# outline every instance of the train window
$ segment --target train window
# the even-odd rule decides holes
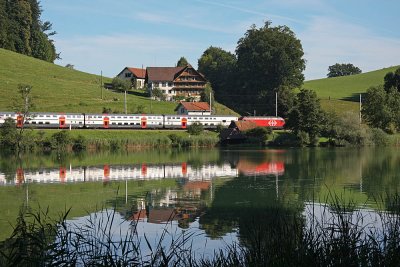
[[[33,121],[32,124],[36,124],[36,121]]]
[[[130,125],[134,125],[134,123],[130,123]]]
[[[160,125],[162,125],[161,121],[159,124]]]
[[[39,121],[39,124],[43,124],[43,122],[41,121]]]
[[[205,123],[205,125],[208,125],[208,123]]]
[[[72,117],[68,115],[67,118],[71,118]]]
[[[25,121],[24,124],[29,124],[29,121]]]
[[[205,120],[206,120],[210,119],[206,117]]]
[[[112,122],[112,125],[116,125],[116,123],[114,122]]]
[[[127,117],[125,116],[122,118],[127,119]]]
[[[135,117],[129,117],[129,119],[133,119]]]
[[[56,116],[58,115],[53,115],[54,118],[58,117]]]
[[[121,118],[121,116],[117,116],[117,118]]]
[[[45,124],[50,124],[50,122],[45,122]]]
[[[50,115],[46,115],[46,117],[52,117]]]
[[[213,118],[215,120],[218,118]]]
[[[139,117],[136,117],[136,119],[139,119]]]
[[[221,121],[225,123],[226,121],[227,120],[223,120]]]
[[[44,115],[39,115],[39,117],[44,117]]]
[[[129,125],[129,123],[124,123],[124,125]]]
[[[140,123],[136,123],[136,125],[140,125]]]

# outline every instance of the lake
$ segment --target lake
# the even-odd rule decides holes
[[[26,155],[20,158],[13,156],[1,155],[0,163],[0,240],[7,238],[11,233],[21,207],[28,207],[32,211],[48,209],[50,217],[57,218],[69,209],[68,222],[78,228],[90,221],[98,222],[114,212],[113,238],[119,239],[134,228],[141,242],[143,250],[147,249],[146,238],[153,247],[162,239],[162,245],[168,246],[178,236],[190,236],[189,243],[196,254],[210,256],[217,250],[235,242],[244,246],[249,242],[250,234],[255,224],[259,227],[271,227],[270,215],[278,209],[306,215],[309,210],[322,214],[321,206],[339,199],[369,214],[379,211],[390,209],[390,196],[398,192],[400,184],[400,154],[398,148],[370,148],[366,149],[346,148],[297,148],[293,149],[245,149],[147,150],[131,152],[70,154]]]

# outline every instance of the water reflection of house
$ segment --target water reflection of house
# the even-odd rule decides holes
[[[237,164],[237,168],[239,172],[245,175],[283,175],[285,170],[284,163],[285,162],[266,162],[258,163],[254,162],[244,159],[240,159],[238,163]]]

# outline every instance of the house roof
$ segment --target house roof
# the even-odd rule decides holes
[[[147,76],[149,81],[168,81],[172,82],[175,78],[177,73],[178,73],[187,67],[148,67],[147,70]]]
[[[242,121],[232,121],[230,125],[229,124],[229,128],[236,128],[240,131],[245,131],[253,129],[258,127],[256,123],[251,121],[244,121],[240,120]]]
[[[138,78],[143,79],[145,79],[146,75],[146,69],[136,68],[127,67],[128,70]]]
[[[208,103],[206,102],[180,102],[178,106],[175,109],[175,111],[177,111],[181,105],[188,111],[210,111],[210,107]]]

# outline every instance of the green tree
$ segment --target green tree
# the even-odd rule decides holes
[[[203,102],[208,102],[211,106],[213,102],[214,104],[215,99],[214,98],[214,93],[210,83],[207,83],[203,92],[201,92],[200,96],[200,100]],[[211,98],[210,100],[210,96],[211,94]],[[211,99],[211,104],[210,102]]]
[[[42,22],[40,18],[42,10],[37,0],[16,0],[10,1],[4,0],[0,0],[0,47],[23,54],[51,62],[55,60],[57,56],[53,41],[49,37],[57,33],[51,30],[51,22]]]
[[[295,34],[286,26],[271,27],[271,22],[266,22],[264,26],[258,29],[254,24],[238,42],[236,50],[237,57],[238,75],[240,79],[239,87],[234,92],[241,96],[236,98],[243,104],[240,107],[242,111],[252,112],[255,108],[260,113],[275,114],[275,95],[281,88],[286,87],[291,89],[300,87],[305,79],[302,73],[305,68],[304,54],[300,40],[296,38]]]
[[[311,90],[302,89],[297,95],[296,99],[295,99],[293,108],[289,111],[288,118],[287,127],[292,130],[297,135],[304,133],[308,134],[310,142],[314,143],[316,139],[323,129],[327,127],[322,123],[325,121],[325,114],[320,106],[320,102],[315,92]]]
[[[235,96],[232,88],[234,88],[234,76],[236,73],[236,68],[237,60],[235,55],[220,48],[211,46],[204,51],[202,55],[198,61],[198,69],[208,80],[211,84],[212,88],[215,93],[215,97],[217,101],[226,105],[233,108],[237,102],[237,97]]]
[[[394,72],[389,72],[385,75],[384,80],[384,87],[387,92],[392,88],[394,88],[400,91],[400,68],[399,68]]]
[[[352,64],[348,63],[349,64],[341,64],[337,63],[328,67],[328,71],[329,71],[327,75],[328,78],[335,77],[353,75],[362,73],[361,69],[357,67]]]
[[[0,144],[2,148],[10,149],[11,150],[16,149],[17,141],[17,134],[18,136],[16,125],[14,119],[8,117],[0,127]]]
[[[27,84],[18,84],[18,93],[13,100],[12,109],[21,116],[22,120],[21,126],[17,132],[16,139],[16,149],[18,153],[23,149],[23,145],[25,136],[24,132],[25,130],[25,124],[31,115],[31,110],[34,106],[32,94],[32,86]]]
[[[384,130],[388,130],[391,122],[391,112],[389,107],[387,104],[387,94],[383,86],[375,86],[377,87],[372,87],[368,89],[365,95],[362,107],[362,111],[363,119],[371,126],[375,128],[379,128]]]
[[[162,90],[160,88],[156,87],[157,88],[153,88],[151,92],[151,96],[162,101],[165,101],[166,99],[166,97]]]
[[[119,77],[115,77],[112,81],[112,85],[114,90],[122,91],[126,91],[130,90],[131,86],[131,85],[130,81],[118,78]]]
[[[184,67],[188,65],[189,64],[186,58],[185,57],[181,57],[178,61],[177,63],[177,67]]]

